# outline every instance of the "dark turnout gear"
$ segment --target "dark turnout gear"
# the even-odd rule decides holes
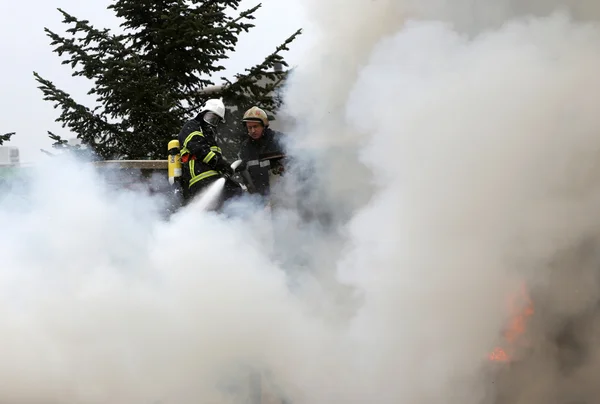
[[[181,148],[182,176],[184,180],[184,184],[188,189],[191,196],[195,195],[198,191],[211,183],[225,173],[230,174],[232,171],[230,167],[230,163],[222,157],[222,152],[216,141],[214,130],[209,125],[205,124],[200,115],[185,123],[178,136]]]
[[[262,136],[258,139],[253,139],[248,136],[242,144],[239,157],[243,162],[245,170],[243,177],[249,191],[258,193],[263,196],[268,196],[270,192],[270,186],[269,177],[270,171],[277,175],[283,173],[283,165],[278,161],[266,159],[261,160],[261,156],[268,155],[280,155],[284,154],[284,148],[282,144],[282,139],[283,134],[266,127]]]

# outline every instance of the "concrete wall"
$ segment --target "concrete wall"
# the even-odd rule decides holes
[[[169,192],[172,188],[168,181],[168,165],[167,160],[107,160],[92,163],[107,180],[109,184],[128,189],[139,189],[140,186],[147,187],[152,193]]]
[[[20,160],[19,148],[12,146],[0,146],[0,166],[10,166],[19,164]]]

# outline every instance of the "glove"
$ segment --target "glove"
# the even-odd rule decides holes
[[[235,174],[233,169],[228,165],[224,165],[222,169],[218,170],[224,175],[228,177],[230,177],[234,175]]]
[[[271,170],[272,174],[277,175],[281,175],[284,173],[285,169],[283,165],[279,164],[276,164]]]
[[[228,176],[232,176],[234,175],[234,171],[231,167],[229,163],[224,158],[220,158],[216,163],[215,168],[216,170],[221,172],[223,175]]]

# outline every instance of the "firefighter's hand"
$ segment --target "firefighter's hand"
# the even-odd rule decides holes
[[[274,166],[271,171],[274,175],[282,175],[285,171],[285,169],[283,165],[279,164],[275,166]]]
[[[222,173],[224,175],[228,176],[232,176],[234,175],[234,171],[231,167],[229,163],[225,159],[221,158],[217,162],[215,166],[215,169]]]
[[[231,176],[230,177],[234,175],[234,170],[228,165],[223,165],[219,170],[221,173],[227,176]]]
[[[254,185],[252,184],[247,184],[246,186],[249,193],[252,194],[256,193],[257,191]]]

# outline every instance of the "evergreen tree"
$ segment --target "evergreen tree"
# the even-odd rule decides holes
[[[1,135],[0,136],[0,146],[3,145],[4,142],[8,142],[15,133],[16,132],[12,132]]]
[[[109,7],[122,21],[123,34],[115,34],[106,29],[95,28],[86,20],[81,20],[60,9],[71,38],[64,38],[45,28],[55,52],[60,56],[67,55],[61,64],[69,64],[73,70],[73,76],[82,76],[94,82],[94,87],[87,93],[95,96],[98,105],[92,108],[80,104],[50,81],[33,72],[44,98],[63,110],[56,121],[70,130],[101,159],[165,159],[167,142],[178,133],[184,121],[192,116],[208,98],[222,97],[228,108],[228,127],[224,134],[227,141],[224,148],[231,157],[241,126],[236,121],[246,108],[257,104],[272,112],[276,111],[281,102],[276,90],[288,72],[273,70],[277,64],[288,66],[281,55],[302,30],[296,31],[259,64],[235,76],[233,83],[222,77],[224,85],[213,92],[202,91],[215,84],[212,78],[225,68],[220,64],[236,47],[239,35],[255,26],[250,23],[261,4],[231,17],[226,14],[229,10],[237,10],[241,0],[116,0]],[[56,147],[69,147],[61,137],[50,133]]]

